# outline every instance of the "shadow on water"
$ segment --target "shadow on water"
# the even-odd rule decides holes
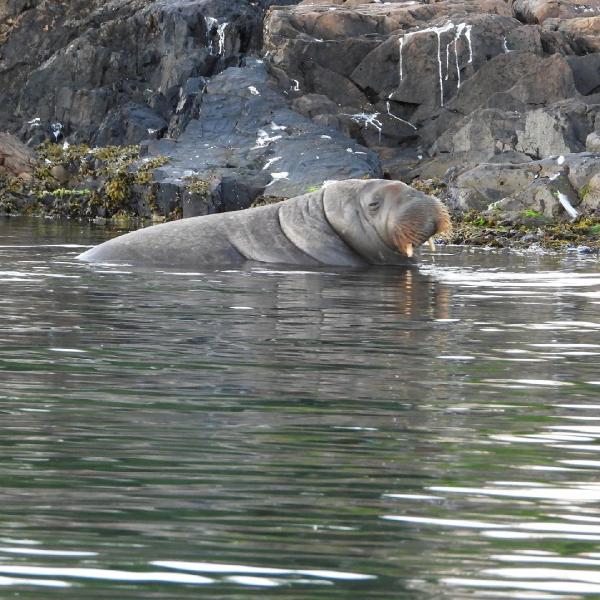
[[[597,461],[600,331],[600,272],[597,261],[574,256],[484,252],[454,249],[424,256],[421,269],[303,270],[254,265],[251,269],[193,273],[136,271],[125,266],[80,264],[74,258],[83,248],[107,237],[105,232],[81,226],[14,220],[0,223],[0,361],[2,426],[0,430],[0,586],[20,597],[69,598],[144,597],[425,598],[500,597],[573,598],[600,593],[600,524]]]

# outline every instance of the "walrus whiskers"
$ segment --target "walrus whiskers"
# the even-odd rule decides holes
[[[433,237],[438,234],[451,230],[451,223],[449,214],[445,206],[439,200],[435,200],[431,203],[415,202],[409,205],[403,213],[404,219],[394,228],[393,241],[396,248],[410,258],[414,255],[414,247],[427,243],[432,251],[436,250]]]

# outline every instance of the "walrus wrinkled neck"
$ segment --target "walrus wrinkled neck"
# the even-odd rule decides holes
[[[410,258],[413,254],[413,249],[426,242],[435,235],[451,231],[451,222],[449,214],[446,208],[438,199],[420,199],[412,201],[402,208],[397,217],[396,224],[393,229],[392,237],[397,250]]]

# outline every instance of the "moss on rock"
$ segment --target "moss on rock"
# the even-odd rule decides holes
[[[167,163],[169,159],[163,156],[141,159],[139,146],[112,146],[92,148],[86,145],[53,144],[46,142],[36,149],[38,164],[34,171],[31,184],[26,185],[0,180],[0,210],[4,212],[52,215],[83,219],[128,219],[139,217],[137,189],[151,188],[154,180],[154,170]],[[19,197],[14,197],[14,192],[18,192]]]

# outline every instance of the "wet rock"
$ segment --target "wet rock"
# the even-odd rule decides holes
[[[197,119],[192,119],[177,140],[160,140],[146,143],[149,156],[169,156],[170,162],[156,171],[158,186],[178,187],[185,194],[185,214],[203,214],[203,210],[223,211],[247,208],[260,194],[286,198],[305,193],[321,186],[325,180],[381,176],[381,170],[376,154],[344,136],[338,131],[324,128],[288,108],[286,97],[275,86],[261,61],[251,61],[244,67],[231,67],[212,79],[203,93]],[[206,194],[195,195],[188,189],[201,182],[211,189],[209,202]]]
[[[577,253],[586,255],[595,253],[596,251],[590,247],[586,245],[580,245],[576,247],[576,249]]]
[[[521,238],[521,242],[522,242],[526,244],[531,244],[539,242],[540,237],[538,234],[532,233],[527,233]]]

